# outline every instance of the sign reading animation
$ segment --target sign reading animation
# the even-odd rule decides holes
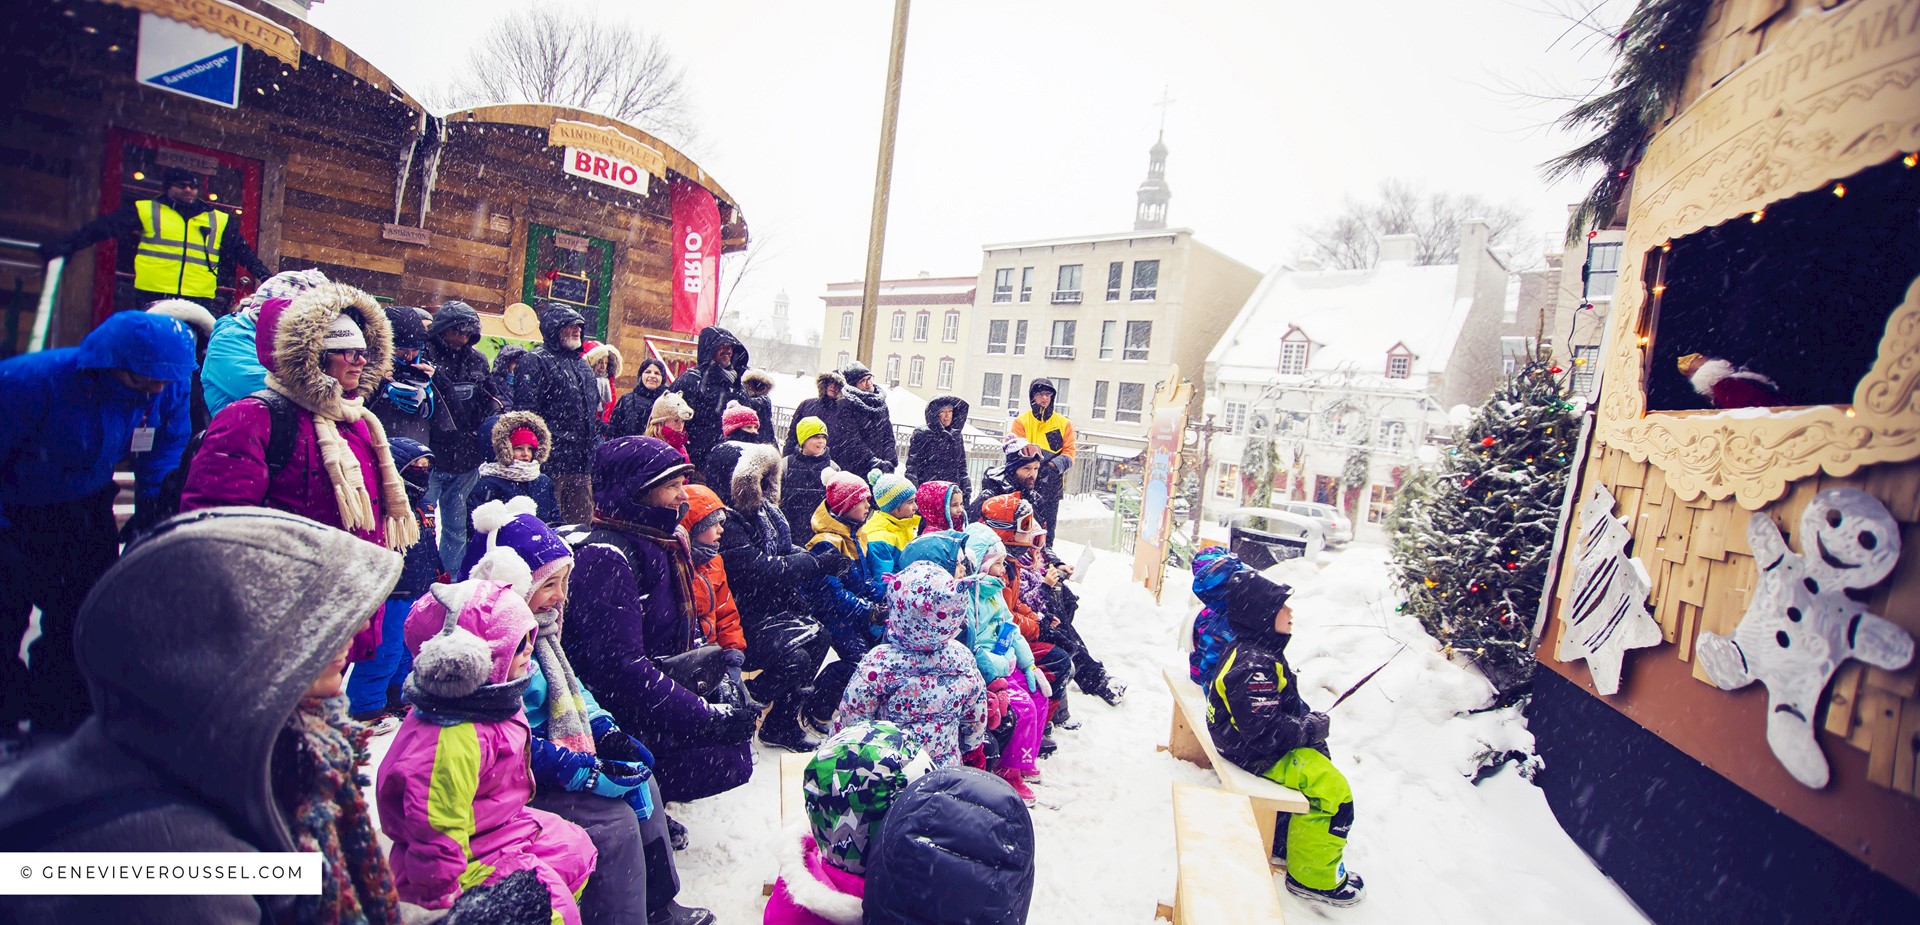
[[[679,179],[670,185],[674,263],[672,331],[693,334],[711,325],[717,320],[717,302],[722,228],[717,204],[712,194],[696,183]]]

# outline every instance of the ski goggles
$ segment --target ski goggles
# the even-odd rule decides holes
[[[1042,531],[1037,522],[1035,511],[1031,503],[1021,499],[1011,520],[1002,520],[983,513],[983,522],[997,530],[1006,530],[1022,536],[1038,533]]]

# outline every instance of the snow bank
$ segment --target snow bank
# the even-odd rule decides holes
[[[1070,495],[1062,499],[1058,514],[1060,519],[1066,521],[1095,520],[1111,520],[1114,511],[1096,496],[1091,494]]]

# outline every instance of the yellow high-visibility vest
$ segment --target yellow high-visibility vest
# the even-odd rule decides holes
[[[136,251],[134,266],[134,287],[142,291],[172,293],[187,297],[212,298],[216,293],[221,242],[229,216],[216,208],[187,220],[171,207],[156,200],[143,200],[134,204],[142,225],[142,238]]]

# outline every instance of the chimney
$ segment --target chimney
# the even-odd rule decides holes
[[[1378,240],[1378,264],[1390,263],[1411,264],[1417,253],[1418,237],[1411,234],[1382,235]]]
[[[1456,275],[1456,299],[1474,296],[1480,272],[1488,261],[1488,247],[1490,234],[1488,221],[1481,218],[1468,218],[1461,221],[1458,264]]]

